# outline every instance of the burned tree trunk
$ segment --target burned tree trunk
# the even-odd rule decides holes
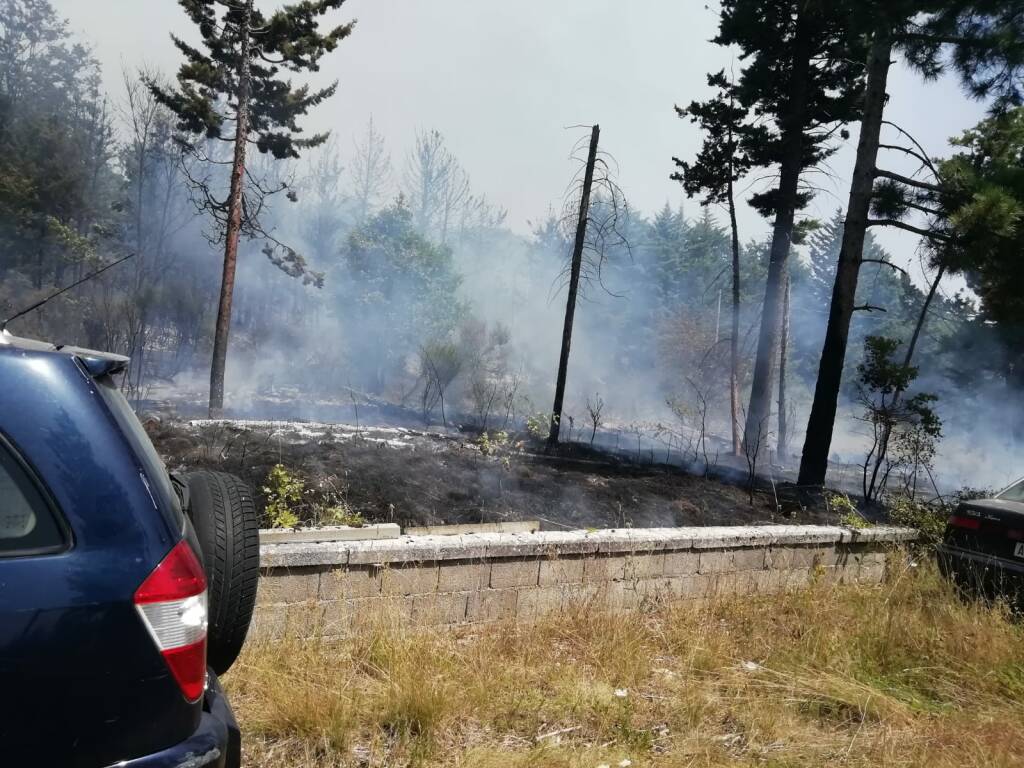
[[[740,247],[732,178],[731,174],[727,186],[727,203],[730,217],[732,256],[732,306],[730,352],[730,417],[733,455],[738,456],[742,455],[742,444],[739,385],[739,346],[740,324]],[[731,130],[729,139],[732,143]]]
[[[581,195],[579,213],[570,269],[570,276],[558,372],[547,444],[551,447],[557,445],[563,405],[575,310],[579,283],[589,210],[591,189],[596,161],[599,136],[599,125],[593,125]]]
[[[231,322],[231,313],[238,249],[242,220],[242,201],[249,123],[250,75],[249,64],[250,28],[253,0],[248,0],[240,30],[241,35],[236,116],[236,127],[225,236],[225,250],[222,279],[215,330],[210,386],[209,413],[210,418],[219,418],[223,412],[224,386],[227,348]]]
[[[843,369],[873,191],[882,120],[886,98],[886,85],[892,51],[892,39],[889,30],[877,32],[869,53],[862,120],[841,249],[836,273],[829,318],[804,445],[798,481],[802,485],[824,485],[837,408]]]
[[[774,364],[777,353],[782,306],[783,280],[791,247],[799,192],[799,182],[804,163],[805,139],[804,135],[812,52],[810,22],[801,12],[793,42],[793,62],[792,89],[786,109],[782,135],[783,150],[780,165],[777,201],[760,330],[744,434],[744,450],[747,455],[760,453],[763,441],[767,438],[774,380]]]
[[[791,279],[787,273],[785,280],[782,324],[780,338],[779,361],[777,454],[780,459],[788,455],[788,440],[789,436],[788,421],[786,380],[787,374],[787,364],[790,330],[791,294]]]

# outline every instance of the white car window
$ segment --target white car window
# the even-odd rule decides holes
[[[1024,478],[1001,493],[997,498],[1002,500],[1024,502]]]

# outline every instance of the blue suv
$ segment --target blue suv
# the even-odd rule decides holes
[[[251,493],[232,476],[206,472],[184,478],[170,477],[114,379],[129,361],[121,356],[16,338],[0,330],[0,692],[0,746],[3,765],[164,767],[179,766],[234,768],[240,764],[240,731],[217,678],[239,654],[252,613],[258,576],[258,531]]]

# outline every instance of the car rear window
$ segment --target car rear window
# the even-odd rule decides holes
[[[18,459],[13,450],[4,440],[0,438],[0,557],[48,553],[62,550],[67,542],[53,510],[24,464]]]
[[[1002,500],[1024,502],[1024,479],[1020,481],[1001,493],[997,498]]]
[[[110,376],[105,376],[97,379],[100,393],[110,409],[121,430],[125,435],[142,466],[147,480],[152,486],[152,492],[160,496],[164,501],[164,506],[173,510],[174,519],[170,521],[174,527],[181,527],[183,520],[180,505],[166,468],[141,424],[124,395]]]

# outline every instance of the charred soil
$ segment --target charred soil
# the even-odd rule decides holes
[[[781,513],[772,487],[759,487],[751,498],[744,484],[687,473],[677,467],[635,463],[575,444],[563,445],[553,454],[545,454],[539,442],[523,435],[488,437],[381,427],[356,428],[346,425],[288,422],[147,422],[147,429],[170,469],[186,472],[198,468],[226,470],[242,477],[256,490],[260,509],[265,506],[264,486],[270,469],[279,464],[304,482],[305,492],[298,516],[309,523],[312,509],[336,503],[367,522],[396,522],[404,526],[537,520],[547,529],[727,525],[781,522],[835,522],[836,517],[814,501],[790,507],[788,516]]]

